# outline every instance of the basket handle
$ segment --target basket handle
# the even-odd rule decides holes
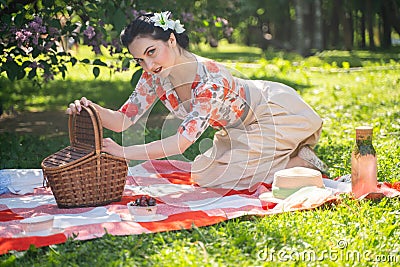
[[[99,113],[96,108],[92,105],[90,104],[88,107],[88,109],[90,109],[94,117],[94,121],[93,123],[95,135],[95,144],[96,154],[101,154],[103,135],[103,131],[102,122]]]
[[[86,111],[89,115],[93,126],[95,149],[96,154],[100,154],[102,146],[102,136],[103,136],[101,120],[98,112],[94,106],[92,105],[88,105],[90,106],[81,106],[82,110]],[[76,142],[74,138],[74,129],[76,121],[77,116],[79,116],[79,114],[70,114],[68,122],[69,130],[69,137],[71,146],[77,145],[76,144]]]
[[[75,142],[74,137],[73,131],[74,123],[74,116],[77,116],[73,114],[70,114],[69,116],[68,123],[69,135],[70,145],[73,146]]]
[[[95,135],[95,140],[96,156],[97,154],[96,160],[97,162],[96,167],[97,165],[96,172],[96,178],[98,179],[102,179],[101,174],[101,162],[99,154],[100,156],[102,146],[103,132],[102,124],[100,116],[97,110],[94,106],[90,104],[87,108],[92,112],[94,119],[93,124]]]

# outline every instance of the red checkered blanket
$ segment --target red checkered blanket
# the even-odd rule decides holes
[[[246,190],[231,190],[219,188],[202,188],[193,183],[190,178],[190,163],[179,161],[156,160],[143,163],[129,169],[127,180],[122,200],[103,207],[98,207],[67,209],[59,209],[49,188],[45,188],[32,182],[32,191],[26,189],[0,195],[0,255],[13,250],[26,250],[32,245],[39,247],[66,242],[68,238],[84,240],[99,238],[106,233],[114,235],[129,235],[159,232],[172,230],[189,229],[195,226],[200,227],[215,224],[230,219],[246,215],[257,215],[262,216],[295,210],[311,209],[338,198],[341,191],[338,186],[327,185],[325,189],[315,188],[306,188],[284,200],[274,199],[271,193],[271,184],[260,184],[256,192],[250,192]],[[157,201],[157,214],[140,220],[131,217],[126,204],[144,195],[154,197]],[[28,233],[22,232],[21,219],[52,215],[54,216],[53,228],[43,232]],[[388,183],[380,183],[379,191],[389,197],[400,195],[400,190]],[[25,170],[17,177],[13,177],[12,183],[21,185],[25,175],[35,173],[34,178],[41,182],[41,170]]]

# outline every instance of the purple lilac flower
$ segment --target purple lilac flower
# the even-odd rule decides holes
[[[42,63],[38,63],[35,61],[33,61],[29,66],[30,68],[35,69],[39,68],[44,69],[44,65]]]
[[[199,28],[198,27],[196,31],[200,33],[202,33],[206,32],[206,28],[202,27]]]
[[[18,44],[23,44],[27,42],[32,35],[32,33],[31,32],[24,29],[22,29],[20,30],[15,33],[16,37],[16,40],[20,43]]]
[[[223,27],[224,26],[227,26],[229,22],[224,18],[218,17],[216,20],[216,22],[222,22]]]
[[[231,36],[233,32],[233,28],[231,27],[227,27],[224,31],[225,36]]]
[[[46,82],[50,80],[54,80],[54,76],[53,73],[51,73],[45,72],[43,75],[43,77]]]
[[[40,35],[37,34],[33,35],[32,42],[33,44],[37,46],[38,44],[39,36]]]
[[[183,12],[181,13],[182,21],[185,22],[190,22],[194,21],[194,15],[191,13],[187,12]]]
[[[92,26],[88,26],[84,31],[85,32],[83,32],[86,37],[87,35],[87,37],[90,41],[96,34],[95,30]]]
[[[57,28],[53,27],[49,27],[48,32],[49,30],[49,35],[52,36],[56,36],[60,35],[60,30]]]
[[[96,55],[97,54],[101,54],[100,46],[96,45],[94,45],[93,48],[92,48]]]
[[[134,18],[137,18],[140,14],[137,10],[133,9],[132,8],[131,12]]]
[[[44,49],[46,50],[50,50],[55,43],[53,41],[49,41],[45,44]]]
[[[93,27],[90,26],[86,29],[88,30],[86,34],[84,30],[85,42],[86,45],[92,46],[92,50],[97,54],[101,54],[100,46],[102,45],[106,47],[107,47],[107,43],[104,39],[103,41],[103,36],[101,32],[99,32],[96,34]]]
[[[31,21],[28,25],[30,29],[34,32],[41,34],[46,33],[46,28],[43,24],[43,20],[39,17],[35,17],[33,21]]]
[[[39,67],[38,63],[36,61],[32,62],[29,66],[30,68],[35,69]]]
[[[112,40],[112,46],[116,49],[114,50],[118,53],[122,51],[122,50],[119,39],[116,38]]]

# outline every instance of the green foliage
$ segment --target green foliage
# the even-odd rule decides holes
[[[9,168],[41,168],[40,164],[44,157],[53,153],[69,145],[69,140],[63,136],[59,137],[47,138],[43,136],[21,135],[17,135],[13,133],[9,133],[0,133],[1,140],[0,141],[0,145],[2,148],[0,151],[0,169]]]
[[[148,2],[127,0],[119,1],[99,1],[95,0],[79,1],[11,1],[1,2],[0,37],[0,75],[4,75],[11,81],[20,80],[26,77],[38,84],[54,79],[54,76],[59,74],[65,79],[68,66],[73,66],[78,63],[92,66],[92,73],[95,78],[99,77],[101,70],[98,66],[105,66],[117,72],[127,70],[130,64],[127,58],[128,52],[122,48],[119,39],[120,31],[142,12],[157,12],[169,10],[184,23],[189,23],[186,27],[193,43],[197,43],[211,35],[219,39],[225,36],[221,33],[229,29],[228,20],[221,18],[235,11],[233,0],[228,5],[221,1],[196,1],[195,5],[189,2],[185,1],[177,5],[175,0],[171,0],[159,2]],[[91,61],[86,57],[78,61],[70,51],[74,43],[89,45],[97,55],[109,55],[109,61],[102,61],[98,59]]]

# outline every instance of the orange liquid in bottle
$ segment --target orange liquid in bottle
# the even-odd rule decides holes
[[[377,191],[377,160],[376,153],[372,144],[372,127],[357,127],[356,130],[356,144],[353,151],[351,156],[352,176],[352,190],[354,197],[359,198],[359,197],[368,193]]]

